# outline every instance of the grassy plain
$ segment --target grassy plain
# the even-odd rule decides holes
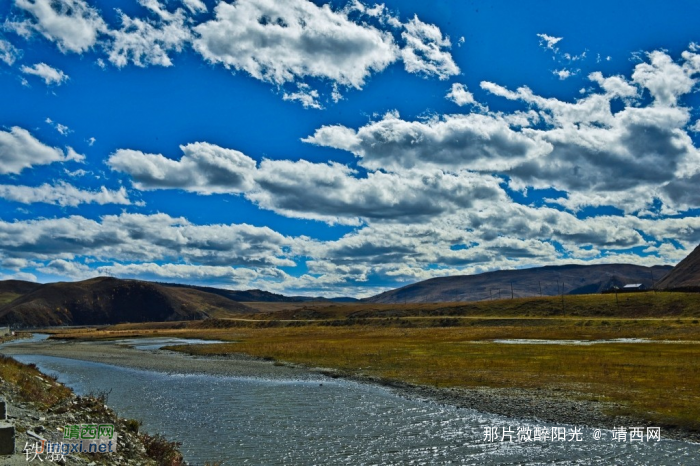
[[[224,340],[230,343],[180,347],[176,349],[196,354],[220,355],[242,353],[274,360],[335,369],[345,374],[360,374],[438,387],[489,387],[558,390],[578,399],[619,403],[618,411],[661,426],[676,426],[700,433],[700,294],[668,293],[644,293],[640,294],[569,296],[550,298],[534,298],[467,303],[404,305],[313,304],[246,316],[240,319],[213,319],[195,322],[119,325],[101,329],[75,329],[56,336],[67,338],[113,338],[174,335]],[[510,344],[493,342],[500,339],[584,340],[611,340],[621,338],[640,338],[654,341],[643,343],[610,342],[590,345]]]

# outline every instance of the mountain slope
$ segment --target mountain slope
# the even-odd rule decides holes
[[[372,303],[418,303],[464,301],[478,301],[492,298],[523,297],[544,295],[551,296],[562,294],[579,294],[598,293],[611,287],[632,283],[642,283],[650,287],[669,272],[672,266],[660,266],[648,267],[626,264],[604,264],[602,265],[577,265],[549,266],[526,269],[498,271],[472,275],[434,278],[383,293],[363,300]]]
[[[0,307],[0,324],[9,324],[30,326],[103,324],[126,322],[165,321],[201,319],[208,317],[223,317],[238,313],[251,313],[255,311],[247,306],[216,295],[192,289],[177,289],[167,288],[153,283],[134,280],[123,280],[107,277],[100,277],[84,281],[68,283],[63,282],[40,285],[27,293]]]
[[[700,246],[698,246],[684,259],[676,265],[670,273],[662,280],[657,285],[657,289],[661,290],[676,291],[700,291]]]
[[[185,284],[165,283],[159,283],[159,285],[176,288],[184,288],[193,289],[219,295],[238,302],[257,302],[280,303],[297,303],[313,301],[344,302],[358,302],[358,299],[350,297],[335,297],[331,298],[302,296],[287,296],[257,289],[243,290],[232,290],[219,288]]]
[[[3,281],[0,281],[0,306],[8,303],[24,295],[33,291],[42,286],[43,285],[37,283],[18,280],[7,280]]]
[[[243,291],[193,285],[166,283],[158,283],[159,285],[170,288],[183,289],[190,289],[218,295],[237,302],[301,302],[301,299],[294,297],[289,297],[282,295],[255,289],[247,290]]]

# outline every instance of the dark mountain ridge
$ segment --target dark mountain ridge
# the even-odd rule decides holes
[[[671,270],[672,266],[657,266],[649,267],[627,264],[602,264],[598,265],[574,265],[548,266],[525,269],[495,271],[472,275],[455,276],[434,278],[393,290],[362,300],[363,302],[392,304],[467,301],[476,301],[510,297],[553,296],[561,294],[584,294],[599,293],[611,287],[634,283],[641,283],[650,288]]]
[[[42,286],[42,284],[32,282],[17,280],[5,280],[0,282],[0,295],[5,294],[17,294],[21,295],[26,294],[33,291]]]
[[[59,282],[55,283],[22,285],[14,284],[4,286],[24,287],[28,292],[0,306],[0,323],[23,326],[82,325],[108,324],[126,322],[190,320],[241,313],[254,313],[253,309],[220,296],[193,289],[177,289],[164,287],[154,283],[135,280],[124,280],[108,277],[100,277],[78,282]]]
[[[171,283],[165,283],[159,282],[158,285],[173,288],[182,288],[191,289],[218,295],[237,302],[302,302],[302,299],[295,297],[289,297],[282,295],[256,289],[246,290],[231,290],[227,289],[203,286]]]
[[[219,295],[238,302],[304,302],[317,301],[340,302],[358,302],[358,299],[350,297],[338,297],[330,298],[302,296],[287,296],[257,289],[243,290],[232,290],[212,287],[183,284],[168,283],[158,282],[160,286],[179,288],[188,288]]]
[[[700,292],[700,246],[698,246],[685,258],[674,267],[672,271],[661,280],[657,285],[657,289],[669,291],[679,291]]]

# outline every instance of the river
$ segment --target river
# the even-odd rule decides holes
[[[683,465],[700,464],[700,444],[662,439],[658,441],[631,442],[612,441],[612,432],[602,431],[603,440],[595,440],[592,428],[581,428],[581,442],[568,439],[575,426],[521,420],[399,396],[387,388],[326,377],[309,373],[291,378],[283,371],[277,376],[273,367],[266,365],[265,378],[193,374],[182,371],[161,372],[39,354],[14,355],[21,362],[36,364],[44,372],[53,375],[80,394],[110,390],[108,402],[121,416],[143,420],[144,430],[181,442],[185,459],[192,464],[203,465],[205,461],[223,461],[225,465],[405,465],[460,464],[483,465],[532,464],[563,465],[586,464]],[[501,441],[503,427],[513,429],[515,440],[518,427],[529,427],[534,434],[535,427],[563,427],[567,433],[567,440]],[[146,358],[156,356],[163,341],[142,339],[139,343],[120,341],[99,344],[137,346]],[[485,428],[498,427],[498,441],[485,441]]]

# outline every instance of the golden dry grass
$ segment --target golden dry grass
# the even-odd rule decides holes
[[[97,330],[81,334],[74,332],[73,337],[118,338],[141,336],[175,336],[226,340],[234,343],[181,347],[185,351],[198,354],[246,353],[254,356],[340,370],[427,385],[472,387],[476,386],[560,389],[584,398],[620,402],[635,415],[663,425],[678,425],[700,431],[700,343],[700,325],[688,319],[607,320],[603,319],[529,319],[526,326],[521,319],[475,319],[473,326],[442,328],[382,328],[358,326],[337,328],[317,325],[281,328],[189,329],[149,329]],[[517,345],[493,343],[492,340],[513,338],[601,340],[619,338],[647,338],[679,342],[631,344],[610,343],[587,346],[557,345]]]
[[[43,407],[48,408],[65,399],[70,395],[70,390],[52,378],[43,374],[33,365],[29,365],[23,364],[11,358],[0,355],[0,379],[11,384],[16,386],[20,395],[24,401],[34,402]]]
[[[559,389],[575,393],[585,398],[621,402],[633,413],[648,420],[666,425],[679,425],[700,431],[700,343],[653,343],[633,344],[611,343],[587,346],[538,344],[532,345],[497,344],[487,339],[514,337],[515,329],[472,329],[458,328],[436,329],[388,329],[303,327],[278,329],[239,329],[236,336],[240,343],[191,346],[185,350],[198,354],[223,354],[240,352],[260,357],[329,368],[428,385],[472,387],[480,386]],[[526,338],[540,338],[553,335],[551,328],[541,333],[528,328]],[[595,333],[596,337],[610,337],[610,333]],[[574,334],[565,332],[560,335],[570,339]]]
[[[530,317],[547,317],[554,316],[632,318],[657,317],[700,317],[700,293],[652,292],[624,294],[602,294],[523,298],[451,303],[398,304],[337,303],[319,302],[286,304],[282,303],[251,303],[262,313],[250,316],[257,319],[348,319],[375,318],[459,316]]]

